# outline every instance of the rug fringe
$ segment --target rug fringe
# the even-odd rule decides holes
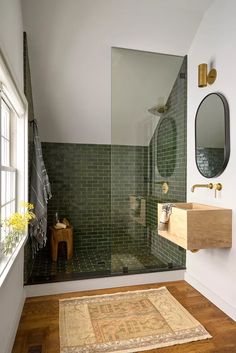
[[[126,350],[113,351],[107,352],[105,353],[133,353],[155,349],[168,347],[181,344],[194,342],[197,341],[206,339],[210,339],[213,337],[209,334],[207,334],[205,335],[197,338],[180,340],[181,341],[168,343],[163,343],[159,345],[152,345],[144,347],[134,348]]]
[[[129,293],[148,292],[153,291],[157,291],[165,289],[169,291],[165,286],[161,286],[163,287],[149,289],[139,290],[135,290],[120,292],[113,293],[107,294],[92,295],[84,296],[75,297],[62,299],[59,299],[59,303],[60,302],[66,301],[79,299],[84,298],[89,298],[94,297],[92,298],[101,297],[112,296],[125,294]]]

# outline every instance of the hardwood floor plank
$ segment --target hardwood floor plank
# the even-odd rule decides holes
[[[69,293],[64,294],[30,298],[26,299],[12,353],[37,353],[37,346],[42,348],[42,353],[60,353],[59,340],[59,300],[61,299],[85,296],[114,293],[135,290],[158,288],[164,285],[177,300],[202,324],[213,337],[212,339],[204,340],[147,351],[150,353],[236,353],[236,323],[186,282],[180,281],[167,283],[153,284],[89,291]]]

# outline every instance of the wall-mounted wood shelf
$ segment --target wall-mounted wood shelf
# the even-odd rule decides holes
[[[209,248],[228,248],[232,246],[232,210],[230,209],[221,208],[195,203],[176,203],[172,208],[172,213],[169,221],[167,230],[163,231],[158,230],[159,235],[188,250],[204,249]],[[162,204],[158,204],[158,219],[159,221],[162,210]]]

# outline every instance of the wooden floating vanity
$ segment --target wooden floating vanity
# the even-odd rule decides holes
[[[172,213],[169,220],[167,230],[163,231],[158,230],[158,234],[163,237],[188,250],[194,250],[210,248],[228,248],[232,246],[232,210],[223,208],[195,203],[175,203],[172,209]],[[158,204],[158,219],[159,221],[162,210],[162,204]]]

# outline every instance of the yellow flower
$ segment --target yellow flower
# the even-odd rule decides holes
[[[9,227],[12,227],[13,230],[20,231],[24,231],[24,230],[28,223],[28,220],[26,214],[14,213],[9,218],[5,220],[5,224]]]
[[[28,210],[33,210],[34,209],[34,205],[30,203],[23,201],[21,201],[20,204],[20,206]]]
[[[35,218],[35,214],[33,212],[34,207],[32,204],[25,202],[21,202],[20,205],[23,209],[24,207],[24,212],[22,213],[17,212],[12,214],[9,218],[8,218],[2,223],[7,227],[8,227],[7,235],[5,238],[5,245],[4,252],[7,253],[11,252],[12,250],[17,244],[24,233],[25,230],[30,221]]]

